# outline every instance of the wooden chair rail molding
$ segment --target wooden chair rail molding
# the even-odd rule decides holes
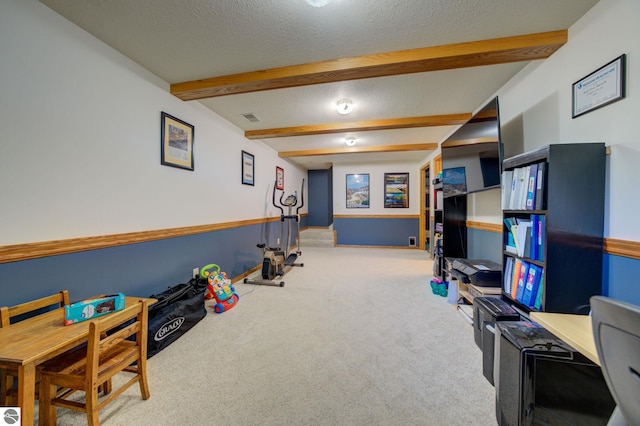
[[[418,215],[343,215],[337,214],[332,217],[340,219],[365,219],[369,218],[380,219],[418,219],[421,217]]]
[[[640,242],[623,240],[609,238],[605,238],[604,243],[604,251],[609,254],[621,256],[636,259],[640,259]]]
[[[97,249],[150,241],[184,236],[252,225],[278,221],[279,218],[258,219],[206,225],[150,231],[145,231],[129,233],[59,240],[0,246],[0,263],[6,263]],[[616,255],[640,260],[640,242],[608,238],[604,239],[604,252],[612,255]],[[347,219],[379,218],[386,219],[419,219],[419,215],[334,215],[334,218]],[[501,225],[479,222],[467,221],[467,227],[475,229],[500,233]]]
[[[470,221],[466,221],[467,228],[470,228],[485,231],[497,233],[502,233],[502,224],[496,224],[480,222]]]
[[[84,251],[171,238],[185,236],[266,223],[279,221],[279,217],[265,218],[213,224],[176,228],[98,236],[76,238],[0,246],[0,263],[5,263]]]

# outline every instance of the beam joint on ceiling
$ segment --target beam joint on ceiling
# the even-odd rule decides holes
[[[378,146],[356,147],[335,148],[325,149],[319,149],[292,151],[283,151],[278,153],[279,157],[284,158],[331,155],[340,154],[351,154],[374,153],[404,152],[409,151],[432,151],[438,148],[439,144],[437,143],[423,143],[421,144],[412,144],[394,145]]]
[[[547,58],[568,41],[568,30],[547,32],[438,46],[383,53],[254,71],[171,84],[170,93],[183,100],[194,100],[243,93],[377,77],[499,64]]]
[[[315,135],[362,131],[370,131],[411,128],[461,125],[468,121],[472,115],[471,113],[460,113],[457,114],[387,119],[360,121],[358,122],[334,123],[322,124],[255,130],[245,131],[245,137],[251,140],[286,137]]]

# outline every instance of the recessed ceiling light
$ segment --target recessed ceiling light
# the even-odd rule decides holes
[[[353,104],[351,100],[349,99],[342,99],[337,102],[337,112],[341,114],[349,114],[353,109]]]
[[[350,137],[345,138],[345,144],[348,146],[354,146],[357,142],[357,138],[352,136]]]
[[[306,0],[307,3],[315,7],[322,7],[327,5],[332,0]]]

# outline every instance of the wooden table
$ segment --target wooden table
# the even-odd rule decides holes
[[[22,425],[33,426],[34,419],[36,368],[39,364],[83,343],[88,337],[90,320],[67,326],[63,325],[64,309],[60,308],[50,312],[25,320],[4,328],[0,328],[0,367],[18,368],[18,404],[21,408]],[[125,304],[125,310],[145,298],[126,297]],[[94,319],[98,322],[102,319],[110,317],[105,315]],[[156,299],[147,299],[150,304],[155,303]]]
[[[577,350],[598,365],[600,365],[592,329],[592,317],[583,315],[537,312],[530,312],[530,319],[536,322],[556,336]]]

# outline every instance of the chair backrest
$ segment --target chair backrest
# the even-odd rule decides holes
[[[102,382],[116,374],[138,360],[146,359],[148,318],[148,302],[143,300],[122,310],[110,314],[99,322],[90,322],[87,354],[87,362],[86,373],[87,379],[95,384],[100,370],[100,363],[108,362],[109,366],[106,376],[102,377]],[[122,343],[126,341],[127,350],[122,351]],[[135,341],[127,339],[135,334]]]
[[[44,308],[49,308],[55,305],[55,307],[61,307],[69,304],[69,295],[67,290],[63,290],[58,293],[10,307],[0,307],[0,327],[5,327],[10,325],[12,321],[11,320],[21,315],[29,314]]]
[[[602,296],[594,296],[590,299],[592,311],[592,321],[594,338],[598,355],[606,382],[619,410],[629,425],[634,424],[640,419],[640,403],[638,397],[640,393],[640,306],[634,305]]]

